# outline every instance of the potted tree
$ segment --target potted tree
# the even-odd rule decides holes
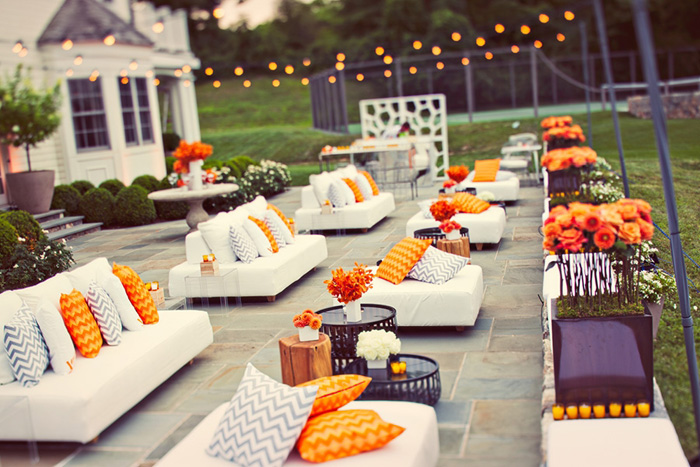
[[[7,186],[12,202],[19,208],[34,214],[45,212],[49,210],[54,188],[54,171],[50,170],[33,171],[31,166],[30,149],[50,136],[56,131],[60,123],[60,86],[58,82],[52,89],[38,90],[34,88],[29,77],[23,73],[23,66],[19,64],[12,77],[0,82],[0,143],[25,148],[26,152],[28,171],[24,172],[10,173],[6,175]]]

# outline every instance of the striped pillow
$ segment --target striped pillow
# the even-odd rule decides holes
[[[349,178],[343,178],[343,181],[349,186],[352,191],[354,196],[357,203],[365,201],[364,200],[364,198],[358,186],[354,181]]]
[[[279,208],[268,202],[267,209],[271,210],[277,214],[277,215],[283,222],[291,235],[292,239],[294,236],[294,230],[289,220],[283,213]],[[289,241],[289,237],[285,235],[286,243],[294,243]]]
[[[269,229],[273,236],[279,248],[286,246],[286,242],[283,233],[282,229],[287,228],[282,225],[278,224],[279,220],[276,214],[272,211],[267,210],[265,216],[265,223]]]
[[[469,264],[469,259],[453,254],[448,253],[431,246],[425,252],[423,256],[413,267],[409,272],[407,277],[424,282],[440,285],[450,280],[464,267]]]
[[[114,263],[113,268],[113,273],[118,277],[122,284],[130,301],[141,318],[144,324],[154,324],[159,321],[159,317],[156,305],[150,293],[142,280],[136,272],[128,266],[124,266]]]
[[[364,199],[367,200],[374,196],[372,188],[367,178],[359,173],[355,176],[355,181],[362,194]]]
[[[254,243],[246,231],[242,226],[235,225],[231,225],[229,229],[229,241],[232,249],[240,260],[245,263],[252,263],[254,259],[258,257],[258,252]]]
[[[87,292],[86,301],[90,310],[95,318],[104,340],[107,345],[119,345],[122,341],[122,324],[115,304],[104,289],[94,281],[91,281]]]
[[[489,209],[490,204],[471,194],[467,193],[456,193],[452,199],[452,204],[456,207],[459,212],[477,214],[481,213]]]
[[[61,294],[60,299],[61,314],[65,324],[77,349],[84,357],[93,358],[97,356],[103,344],[103,340],[98,326],[84,298],[80,292],[74,289],[70,294]]]
[[[359,171],[359,173],[365,177],[369,183],[371,187],[372,191],[372,194],[375,196],[379,195],[379,190],[377,185],[375,181],[371,175],[366,171]]]
[[[272,253],[277,253],[279,250],[279,246],[276,241],[272,233],[265,222],[250,216],[247,218],[254,223],[262,232],[269,243]],[[260,245],[256,242],[256,246],[260,249]],[[255,241],[255,237],[253,237],[254,243]]]
[[[49,364],[49,352],[37,322],[28,306],[23,305],[4,327],[3,342],[6,354],[15,377],[23,387],[32,387],[37,385]]]
[[[471,182],[492,182],[496,180],[496,176],[499,170],[500,166],[500,159],[489,159],[487,160],[476,160],[474,166],[474,176]]]
[[[406,237],[394,246],[382,261],[375,275],[394,284],[399,284],[423,255],[432,242],[430,239],[418,239]]]

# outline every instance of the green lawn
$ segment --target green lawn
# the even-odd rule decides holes
[[[257,159],[268,158],[289,164],[295,186],[308,184],[308,174],[318,173],[317,154],[324,145],[346,144],[359,135],[332,135],[312,130],[308,88],[289,78],[279,88],[256,86],[245,90],[240,80],[225,81],[220,89],[204,84],[198,86],[197,91],[203,140],[214,145],[216,158],[226,159],[243,153]],[[692,458],[698,453],[679,310],[670,305],[665,307],[655,347],[655,375],[663,393],[667,407],[687,455]],[[689,256],[700,263],[700,208],[700,120],[674,120],[667,123],[683,246]],[[668,232],[666,210],[652,125],[651,121],[619,115],[632,196],[646,199],[653,207],[652,217],[662,230]],[[463,163],[473,167],[473,160],[498,156],[501,145],[510,134],[527,131],[540,132],[539,119],[519,119],[520,126],[515,130],[511,121],[456,125],[448,127],[451,164]],[[611,115],[603,112],[593,114],[593,148],[618,170],[619,164]],[[659,250],[663,268],[672,271],[669,243],[658,230],[654,241]],[[700,288],[700,270],[689,261],[685,261],[689,276]],[[695,311],[695,340],[700,342],[700,313]],[[694,286],[690,288],[693,305],[700,306],[700,294]],[[581,115],[574,120],[586,130],[585,116]]]

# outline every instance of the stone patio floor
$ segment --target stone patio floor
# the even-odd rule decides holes
[[[483,267],[485,296],[476,325],[461,332],[453,328],[399,328],[403,352],[426,355],[439,361],[443,395],[435,407],[439,422],[440,466],[540,466],[542,366],[542,338],[539,294],[542,286],[542,254],[539,230],[544,196],[540,187],[523,186],[518,202],[507,206],[508,222],[500,244],[472,252],[472,262]],[[405,236],[405,223],[417,210],[416,201],[398,198],[396,210],[367,233],[327,236],[329,258],[278,296],[275,302],[244,300],[243,306],[223,310],[214,302],[208,309],[214,330],[214,343],[195,358],[193,365],[184,367],[101,434],[96,442],[85,445],[73,443],[39,443],[40,465],[91,466],[151,466],[212,410],[233,396],[247,361],[281,382],[278,339],[295,333],[291,323],[292,315],[306,308],[319,309],[333,305],[322,281],[331,277],[330,269],[353,266],[355,261],[371,265],[384,256],[395,243]],[[168,269],[185,259],[184,239],[188,229],[184,220],[126,229],[107,230],[70,241],[78,266],[101,256],[132,267],[147,281],[157,280],[167,288]],[[0,443],[0,467],[30,465],[26,443]],[[290,217],[300,204],[300,188],[294,188],[269,200]],[[438,189],[421,187],[420,198],[431,197]]]

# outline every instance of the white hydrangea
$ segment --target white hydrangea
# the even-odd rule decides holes
[[[387,359],[392,354],[399,354],[401,346],[400,341],[393,332],[382,330],[372,330],[370,331],[364,331],[359,334],[356,349],[357,356],[370,360],[380,360]]]
[[[486,202],[491,202],[495,200],[495,196],[492,192],[488,191],[483,191],[475,196]]]

